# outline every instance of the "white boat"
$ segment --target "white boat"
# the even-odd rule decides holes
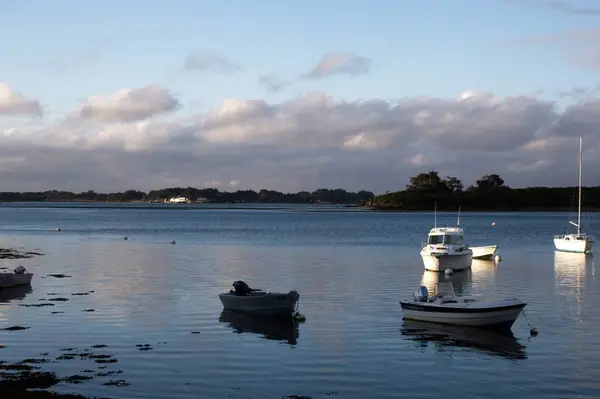
[[[436,285],[436,295],[430,296],[426,287],[422,286],[413,294],[413,301],[400,301],[401,306],[406,320],[412,320],[490,329],[509,330],[527,303],[513,298],[499,299],[489,299],[473,296],[462,296],[456,295],[451,282],[440,283]]]
[[[577,224],[570,220],[569,223],[577,228],[577,232],[575,234],[555,235],[554,240],[555,249],[559,251],[581,253],[591,253],[594,241],[594,237],[581,232],[581,217],[582,195],[582,138],[580,138],[578,175],[579,181],[578,204],[578,215]]]
[[[297,307],[299,299],[299,293],[293,290],[286,293],[271,292],[250,288],[244,281],[235,281],[233,284],[235,290],[231,290],[227,293],[220,293],[219,297],[225,309],[262,315],[277,316],[286,316],[293,317],[297,311]]]
[[[13,272],[0,272],[0,288],[9,288],[24,285],[29,285],[31,282],[34,273],[30,273],[21,265],[15,268]]]
[[[497,253],[498,245],[490,245],[488,246],[469,246],[473,254],[473,259],[493,260]]]

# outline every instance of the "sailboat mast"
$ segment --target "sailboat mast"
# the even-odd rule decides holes
[[[577,233],[578,236],[580,233],[581,215],[582,193],[582,137],[580,137],[579,159],[579,179],[578,212]]]

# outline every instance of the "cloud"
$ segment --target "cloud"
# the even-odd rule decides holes
[[[277,75],[272,73],[259,77],[258,82],[266,91],[271,93],[280,91],[294,84],[307,79],[322,79],[338,75],[355,76],[369,74],[371,61],[367,58],[350,52],[343,52],[339,51],[329,53],[324,55],[313,68],[297,77],[290,79],[280,79]]]
[[[580,7],[575,6],[566,1],[554,0],[544,1],[543,5],[556,11],[567,14],[578,15],[586,15],[590,16],[600,15],[600,8]]]
[[[228,73],[237,71],[241,69],[239,65],[222,55],[211,52],[197,52],[187,56],[184,62],[184,69],[187,71],[208,71],[218,73]]]
[[[595,16],[600,15],[600,8],[590,7],[579,7],[572,4],[572,1],[556,0],[504,0],[505,3],[512,5],[516,5],[529,3],[534,6],[544,7],[565,14],[584,16]]]
[[[600,136],[596,133],[600,120],[600,100],[590,97],[574,103],[561,111],[554,102],[531,95],[502,97],[493,93],[466,91],[452,98],[410,97],[394,101],[376,98],[364,101],[351,101],[316,92],[273,103],[258,99],[228,99],[216,108],[195,116],[156,118],[169,102],[152,100],[153,95],[142,96],[146,105],[140,108],[131,105],[131,101],[112,101],[110,97],[99,102],[104,106],[97,119],[79,117],[77,112],[60,121],[38,126],[9,126],[0,131],[0,173],[4,190],[35,190],[52,189],[115,191],[132,188],[146,190],[170,186],[211,186],[227,190],[268,188],[284,191],[311,190],[322,187],[340,187],[350,190],[366,189],[381,192],[403,188],[411,175],[434,168],[443,175],[458,176],[466,186],[485,174],[499,173],[510,186],[576,184],[578,136],[584,136],[585,185],[600,185]],[[164,88],[149,93],[168,93]]]
[[[141,120],[165,113],[170,113],[180,108],[180,103],[168,90],[160,86],[154,85],[132,89],[128,88],[119,90],[109,96],[91,96],[84,101],[79,112],[81,118],[105,122],[128,122]]]
[[[345,75],[354,76],[367,74],[370,69],[370,61],[369,59],[350,52],[334,52],[324,55],[318,63],[308,72],[304,76],[310,79],[320,79],[336,75]]]
[[[545,35],[536,35],[518,38],[508,41],[509,45],[514,47],[531,46],[551,46],[558,47],[562,52],[562,58],[567,62],[583,69],[594,71],[600,71],[600,51],[598,47],[598,42],[600,42],[600,29],[585,29],[557,34]]]
[[[259,77],[259,84],[265,88],[269,92],[276,92],[281,90],[294,83],[289,80],[282,80],[274,74],[267,74]]]
[[[42,116],[43,111],[39,101],[27,97],[11,89],[11,87],[7,84],[0,82],[0,116],[18,115],[33,116]]]

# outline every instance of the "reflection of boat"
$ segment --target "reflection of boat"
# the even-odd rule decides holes
[[[554,251],[554,269],[556,282],[560,285],[567,286],[569,293],[579,293],[583,285],[583,281],[585,277],[587,262],[593,264],[593,257],[591,254],[573,253],[558,251]]]
[[[295,291],[290,291],[286,293],[269,292],[250,288],[244,281],[235,281],[233,284],[235,291],[231,290],[227,293],[222,293],[218,295],[225,309],[233,310],[266,315],[293,316],[299,299],[299,294]]]
[[[555,249],[559,251],[582,253],[588,253],[592,252],[592,248],[594,241],[594,237],[585,233],[581,233],[581,217],[582,195],[582,137],[580,139],[578,174],[579,181],[578,204],[578,214],[577,223],[569,220],[569,224],[575,226],[577,230],[575,234],[555,235],[554,240]]]
[[[491,354],[512,359],[526,359],[525,346],[521,345],[510,330],[499,332],[461,326],[461,327],[416,321],[410,320],[406,320],[401,331],[402,335],[409,337],[408,339],[423,343],[432,342],[439,344],[442,347],[453,347],[470,348]]]
[[[31,285],[21,285],[19,286],[4,288],[0,289],[0,301],[5,303],[9,302],[13,300],[20,300],[24,299],[26,295],[32,292],[32,288]]]
[[[25,267],[21,265],[15,268],[13,272],[0,272],[0,289],[19,286],[24,285],[30,285],[33,275],[33,274],[26,271]]]
[[[447,281],[451,281],[456,293],[462,294],[468,291],[472,281],[472,272],[470,268],[469,269],[454,273],[451,275],[447,275],[440,273],[425,270],[422,277],[421,284],[427,288],[429,292],[434,292],[438,283]]]
[[[430,296],[427,287],[421,286],[413,295],[413,301],[399,301],[406,319],[491,329],[510,329],[521,312],[527,304],[514,298],[496,299],[489,299],[482,297],[456,295],[451,282],[437,283],[434,295]]]
[[[231,310],[224,309],[219,317],[219,321],[229,323],[229,326],[237,333],[251,333],[260,334],[266,339],[270,340],[287,341],[288,344],[295,345],[299,336],[298,324],[293,318],[276,318],[267,316],[253,315],[246,313],[242,313]]]
[[[473,259],[493,260],[496,257],[498,245],[491,245],[489,246],[469,246],[473,253]]]

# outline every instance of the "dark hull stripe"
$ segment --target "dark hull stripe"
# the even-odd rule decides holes
[[[491,313],[510,310],[523,309],[527,304],[517,304],[513,305],[503,306],[488,308],[465,308],[441,306],[422,305],[418,303],[408,302],[400,302],[402,309],[434,313]]]

